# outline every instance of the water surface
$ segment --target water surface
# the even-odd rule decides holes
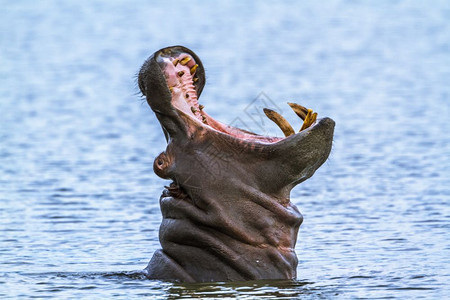
[[[262,3],[258,1],[233,2],[219,1],[212,5],[207,2],[89,1],[4,1],[0,15],[0,277],[0,298],[53,298],[134,298],[146,296],[153,299],[201,297],[280,298],[442,298],[449,295],[450,228],[450,112],[450,3],[445,1],[377,1],[372,3],[349,1]],[[304,215],[296,250],[299,258],[298,281],[270,281],[185,285],[146,280],[141,272],[158,246],[158,228],[161,220],[158,199],[165,181],[152,174],[153,158],[166,147],[159,124],[136,88],[135,75],[143,61],[158,48],[181,43],[197,52],[206,68],[208,82],[201,99],[209,114],[226,123],[242,123],[259,133],[282,134],[274,125],[255,117],[254,112],[266,100],[299,128],[300,124],[287,105],[287,101],[297,102],[335,120],[337,124],[332,152],[329,159],[313,177],[293,190],[292,200]]]

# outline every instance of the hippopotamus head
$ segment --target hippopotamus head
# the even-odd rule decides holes
[[[221,123],[208,115],[198,101],[205,84],[205,72],[199,57],[189,49],[179,45],[159,50],[146,60],[139,73],[138,82],[140,89],[161,125],[167,141],[167,148],[154,160],[154,170],[157,175],[173,181],[163,192],[160,202],[163,219],[160,229],[160,241],[163,248],[155,253],[146,270],[149,278],[194,282],[207,281],[227,281],[265,279],[293,279],[296,275],[297,258],[294,251],[298,229],[303,219],[296,207],[290,201],[290,192],[293,187],[310,177],[327,159],[331,149],[335,122],[329,118],[316,119],[317,114],[299,105],[290,103],[295,112],[304,120],[302,128],[297,134],[280,114],[265,108],[266,115],[280,126],[285,134],[284,138],[263,136]]]

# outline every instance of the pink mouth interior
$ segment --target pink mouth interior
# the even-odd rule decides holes
[[[196,92],[194,84],[195,76],[195,71],[191,71],[196,64],[194,58],[188,54],[183,53],[178,56],[172,57],[159,57],[165,63],[164,72],[167,84],[172,94],[172,105],[177,109],[181,111],[190,117],[201,126],[207,126],[213,129],[230,135],[236,138],[251,141],[257,141],[263,143],[273,143],[284,139],[279,137],[271,137],[263,136],[224,124],[214,119],[203,111],[203,107],[198,102],[198,96]],[[188,58],[191,59],[187,62],[180,63]]]

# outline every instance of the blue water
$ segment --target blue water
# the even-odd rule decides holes
[[[450,295],[450,57],[450,1],[286,1],[282,2],[236,1],[199,2],[195,1],[0,1],[0,233],[0,298],[141,298],[238,297],[244,298],[400,298],[444,299]],[[304,215],[296,250],[299,258],[298,280],[183,285],[147,280],[140,273],[159,246],[158,229],[161,220],[158,199],[165,181],[152,174],[153,158],[166,147],[158,121],[138,92],[135,75],[143,61],[157,49],[179,43],[194,50],[202,59],[206,69],[208,82],[200,100],[209,114],[226,123],[244,122],[259,133],[282,134],[274,125],[254,117],[251,112],[264,101],[274,106],[298,129],[300,124],[285,102],[295,101],[337,121],[334,147],[327,163],[310,179],[293,190],[292,200]]]

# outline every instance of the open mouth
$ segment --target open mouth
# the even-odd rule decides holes
[[[194,54],[184,47],[172,47],[160,50],[154,57],[164,75],[167,87],[171,95],[171,105],[199,126],[207,126],[215,130],[232,136],[236,138],[251,141],[256,141],[264,143],[275,143],[285,138],[264,136],[221,123],[210,116],[204,111],[204,106],[199,103],[198,99],[205,83],[205,73],[200,59]],[[317,114],[312,109],[308,109],[296,103],[288,103],[291,108],[302,121],[302,125],[298,133],[312,127],[317,123]],[[264,114],[278,126],[286,137],[296,134],[295,130],[284,117],[275,111],[264,107]]]

